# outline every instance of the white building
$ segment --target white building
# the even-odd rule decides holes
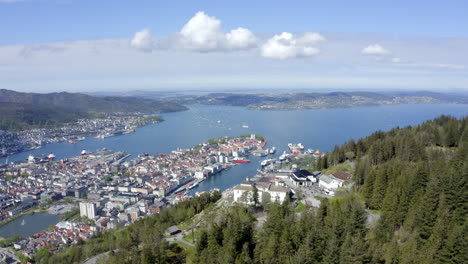
[[[80,202],[80,216],[85,216],[89,218],[90,219],[94,219],[96,215],[96,206],[94,203],[90,202]]]
[[[343,183],[344,181],[335,177],[331,175],[322,175],[319,180],[319,186],[327,190],[332,191],[337,188],[339,188],[343,186]]]
[[[257,188],[258,192],[258,200],[260,204],[263,198],[267,193],[270,197],[270,201],[274,202],[276,201],[280,203],[289,198],[290,189],[279,185],[278,182],[273,183],[269,182],[252,182],[248,180],[238,185],[234,188],[234,201],[237,202],[249,204],[253,204],[253,200],[254,184]]]
[[[70,230],[74,228],[75,226],[76,228],[76,223],[71,222],[67,221],[63,221],[58,223],[57,222],[56,227],[57,227],[61,229],[66,229]]]
[[[205,176],[203,172],[204,171],[196,171],[194,177],[197,179],[203,179]]]

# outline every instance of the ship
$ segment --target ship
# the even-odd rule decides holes
[[[193,182],[188,188],[189,190],[194,188],[194,187],[198,186],[199,182]]]
[[[250,163],[251,161],[247,159],[243,158],[235,158],[231,161],[234,163]]]
[[[82,150],[81,153],[81,155],[87,155],[87,154],[86,150]]]
[[[275,162],[277,160],[273,158],[274,159],[268,159],[264,160],[261,162],[261,166],[266,166],[271,164]]]
[[[76,144],[76,142],[72,140],[69,140],[69,143],[72,144]]]
[[[123,134],[127,134],[137,131],[133,128],[129,128],[131,129],[127,129],[123,131]]]
[[[289,143],[288,146],[290,150],[296,149],[303,150],[305,148],[302,144],[302,143],[295,144],[291,143]]]
[[[242,128],[248,128],[250,127],[246,124],[244,124],[243,123]]]
[[[275,154],[276,152],[276,147],[271,147],[273,148],[269,149],[268,153],[269,151],[269,154]]]
[[[51,152],[48,156],[49,161],[50,160],[54,160],[55,159],[55,155],[52,153]]]
[[[283,153],[279,158],[280,161],[283,161],[287,159],[288,158],[288,154],[286,154],[285,150]]]

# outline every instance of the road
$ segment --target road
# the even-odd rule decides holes
[[[166,238],[166,241],[171,242],[179,242],[179,241],[189,246],[194,247],[195,247],[195,245],[189,242],[182,238],[186,235],[186,232],[181,232],[179,233],[174,235],[168,238]]]

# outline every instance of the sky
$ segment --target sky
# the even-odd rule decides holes
[[[430,1],[359,1],[316,0],[300,1],[218,1],[187,1],[51,0],[0,0],[0,88],[28,92],[68,91],[73,92],[148,90],[243,89],[387,90],[468,91],[468,1]]]

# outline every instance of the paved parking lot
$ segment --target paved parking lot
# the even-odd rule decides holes
[[[299,190],[302,194],[302,199],[306,204],[311,206],[314,207],[319,207],[321,202],[320,200],[315,198],[315,196],[319,196],[327,198],[333,198],[324,191],[317,186],[319,185],[315,183],[311,186],[306,187],[304,186],[296,186],[288,179],[283,179],[287,186],[292,189],[297,193]]]

